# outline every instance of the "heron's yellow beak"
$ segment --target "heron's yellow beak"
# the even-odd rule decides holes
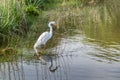
[[[54,26],[53,29],[54,31],[58,29],[58,25],[56,24],[52,25]]]
[[[58,23],[54,24],[54,27],[57,29],[59,29],[59,25],[57,24]]]
[[[56,27],[56,23],[52,25],[54,26],[55,27]]]

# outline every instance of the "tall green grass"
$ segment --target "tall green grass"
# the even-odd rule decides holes
[[[23,12],[22,7],[18,1],[14,0],[8,1],[10,0],[6,1],[8,0],[3,0],[6,2],[1,3],[5,5],[1,5],[0,9],[1,11],[1,15],[0,16],[2,17],[1,20],[0,24],[1,22],[1,27],[2,31],[6,31],[4,32],[8,33],[8,31],[13,29],[17,27],[19,27],[20,24],[23,19],[25,22],[25,16]]]
[[[12,41],[14,37],[14,41],[21,39],[21,38],[18,37],[22,37],[29,31],[31,24],[35,21],[36,17],[36,13],[38,17],[39,13],[39,9],[38,11],[37,7],[39,4],[41,0],[36,0],[35,2],[31,3],[29,2],[32,0],[27,1],[29,0],[19,0],[21,1],[17,0],[1,0],[0,3],[1,4],[0,7],[0,38],[1,38],[0,42],[6,44],[10,43],[11,39]],[[23,36],[20,36],[21,35]]]

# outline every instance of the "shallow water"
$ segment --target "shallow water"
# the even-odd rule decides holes
[[[73,37],[62,38],[60,43],[55,47],[51,49],[53,54],[54,53],[58,55],[54,56],[46,56],[34,57],[32,56],[33,50],[29,50],[23,49],[23,54],[25,54],[18,59],[20,60],[5,62],[1,62],[0,65],[0,80],[74,80],[72,79],[77,80],[119,80],[120,78],[120,45],[118,44],[113,44],[105,46],[101,45],[101,43],[93,40],[92,41],[88,38],[84,36],[79,34],[80,35],[71,36]],[[25,56],[30,56],[28,57]]]

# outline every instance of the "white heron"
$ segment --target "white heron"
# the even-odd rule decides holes
[[[37,56],[39,51],[39,50],[43,44],[45,47],[45,45],[50,38],[51,40],[51,38],[53,34],[53,26],[57,25],[56,24],[55,21],[50,21],[52,22],[49,22],[48,26],[50,29],[50,31],[43,32],[39,37],[35,44],[34,45],[34,49],[36,53]]]

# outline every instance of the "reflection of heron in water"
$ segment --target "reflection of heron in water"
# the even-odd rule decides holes
[[[40,56],[39,59],[41,60],[42,64],[45,64],[43,65],[48,64],[46,63],[50,61],[50,64],[49,69],[51,72],[55,72],[58,68],[59,66],[54,67],[53,62],[53,57],[51,56]]]

